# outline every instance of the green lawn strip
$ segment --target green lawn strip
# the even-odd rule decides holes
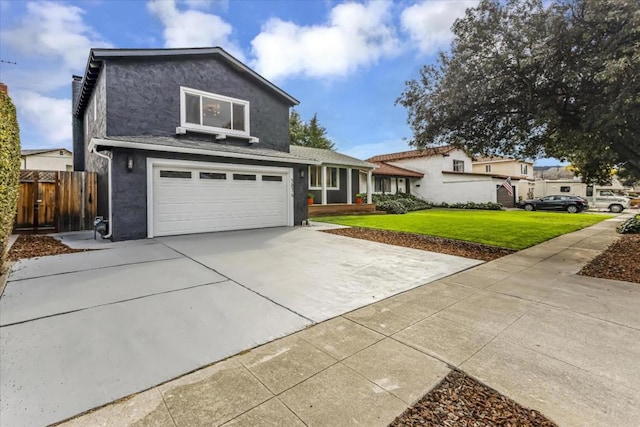
[[[399,215],[356,215],[313,218],[318,221],[344,225],[407,232],[467,241],[519,250],[535,245],[560,235],[572,232],[610,218],[610,215],[583,214],[573,214],[549,212],[501,211],[431,209]]]

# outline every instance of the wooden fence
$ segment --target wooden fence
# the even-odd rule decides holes
[[[75,172],[22,170],[20,174],[20,186],[18,206],[14,227],[14,232],[18,233],[33,232],[55,232],[88,230],[93,229],[93,221],[97,212],[97,174],[92,172]]]

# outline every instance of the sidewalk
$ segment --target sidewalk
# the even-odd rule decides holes
[[[63,426],[161,426],[350,425],[385,426],[441,380],[454,366],[528,407],[537,409],[560,425],[636,426],[640,415],[640,285],[574,275],[581,267],[619,237],[614,232],[623,215],[398,295],[325,322],[241,354],[70,421]]]

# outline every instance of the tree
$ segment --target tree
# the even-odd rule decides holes
[[[436,64],[422,67],[419,79],[409,81],[397,102],[408,108],[408,122],[414,134],[410,143],[418,148],[447,143],[466,150],[470,155],[508,155],[532,158],[547,156],[569,160],[587,182],[606,180],[614,165],[621,165],[640,174],[640,6],[636,0],[556,0],[545,7],[542,0],[482,0],[478,7],[467,10],[465,17],[456,21],[453,26],[454,39],[449,53],[440,53]]]
[[[0,90],[0,258],[5,252],[5,248],[7,239],[11,232],[16,211],[19,186],[20,160],[20,146],[19,131],[15,107],[9,96],[5,92]],[[0,259],[0,268],[2,265],[2,259]]]
[[[293,145],[298,145],[316,148],[328,149],[333,150],[335,145],[331,140],[326,137],[326,128],[320,125],[317,118],[317,112],[308,123],[302,121],[297,111],[292,110],[290,114],[289,124],[290,130],[290,143]]]

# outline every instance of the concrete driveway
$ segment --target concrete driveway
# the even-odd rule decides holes
[[[304,228],[281,228],[173,237],[105,245],[110,249],[21,261],[14,266],[0,304],[0,426],[49,424],[153,386],[247,349],[406,290],[436,280],[480,263],[474,260],[369,242],[319,232],[316,227]],[[77,240],[73,246],[94,245],[91,241]]]

